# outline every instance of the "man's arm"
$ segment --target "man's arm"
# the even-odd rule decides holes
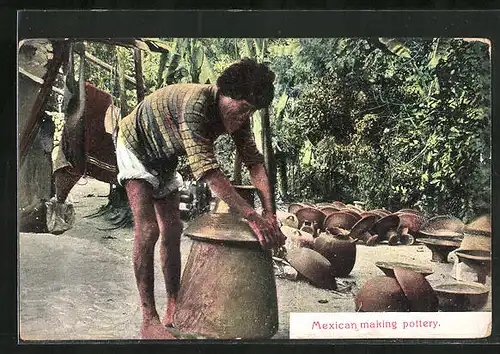
[[[272,201],[270,185],[268,175],[264,165],[260,163],[253,165],[249,167],[249,171],[252,184],[257,188],[262,203],[263,209],[263,214],[275,214],[276,212],[275,207]]]
[[[279,244],[274,227],[267,220],[262,217],[238,194],[224,174],[218,169],[212,169],[206,172],[203,177],[203,181],[207,183],[214,194],[228,204],[229,207],[236,211],[246,219],[253,230],[255,232],[260,243],[263,248],[274,248]]]
[[[280,246],[284,244],[286,237],[281,231],[276,216],[276,208],[273,202],[272,196],[272,192],[270,187],[269,178],[264,165],[259,163],[249,166],[250,177],[253,185],[258,189],[260,198],[263,206],[263,211],[262,215],[274,229],[277,238],[277,242]]]

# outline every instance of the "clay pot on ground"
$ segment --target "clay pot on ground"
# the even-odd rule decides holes
[[[327,216],[335,212],[339,211],[339,209],[335,207],[331,206],[325,206],[317,208],[320,210]]]
[[[287,253],[287,260],[302,276],[306,278],[314,285],[320,288],[327,289],[336,289],[337,286],[330,262],[322,255],[314,250],[307,248],[299,248]]]
[[[491,252],[487,251],[479,250],[465,250],[458,248],[454,254],[458,257],[458,261],[464,263],[471,268],[472,268],[477,275],[477,282],[482,284],[486,283],[486,277],[491,274]]]
[[[433,252],[433,259],[437,262],[441,252],[442,253],[448,251],[448,253],[454,248],[448,249],[448,246],[452,248],[457,241],[459,245],[463,238],[464,223],[459,219],[453,216],[447,215],[440,215],[429,219],[422,224],[416,235],[417,237],[417,241],[426,244]],[[442,247],[439,246],[440,243]]]
[[[346,206],[343,202],[339,201],[334,201],[330,203],[332,204],[331,205],[338,208],[339,210],[346,207]]]
[[[488,288],[482,284],[462,282],[452,282],[450,283],[445,283],[434,286],[434,290],[439,300],[439,310],[444,311],[456,311],[460,312],[465,311],[477,311],[483,308],[487,301],[489,292]]]
[[[461,220],[453,216],[449,215],[439,215],[429,219],[421,225],[419,232],[426,237],[430,235],[430,237],[436,236],[451,237],[463,237],[463,233],[465,225]]]
[[[448,263],[448,257],[449,253],[455,250],[459,247],[460,243],[459,241],[443,239],[429,238],[425,238],[423,239],[419,239],[419,242],[423,243],[426,247],[430,249],[432,253],[431,261],[433,262]]]
[[[357,312],[402,312],[409,311],[409,302],[398,282],[395,278],[384,276],[377,276],[365,282],[364,284],[355,296],[355,307]]]
[[[276,213],[277,217],[278,221],[279,221],[284,225],[294,228],[298,229],[299,225],[299,222],[295,214],[278,210],[277,211]]]
[[[396,268],[402,268],[410,270],[414,272],[420,273],[425,276],[427,276],[434,273],[434,272],[431,268],[423,266],[412,264],[400,262],[391,262],[379,261],[375,263],[378,268],[382,270],[386,276],[395,277],[394,270]]]
[[[407,212],[399,212],[395,213],[399,218],[399,230],[404,230],[407,232],[402,232],[403,234],[405,233],[413,235],[413,236],[417,234],[425,220],[421,215],[415,213]]]
[[[332,275],[339,277],[345,277],[351,272],[355,264],[356,258],[356,240],[353,239],[347,236],[331,235],[327,233],[323,233],[314,239],[313,249],[315,250],[327,259],[331,263]]]
[[[371,230],[378,220],[380,218],[374,214],[372,215],[367,215],[358,220],[355,225],[351,229],[349,235],[351,238],[360,240],[366,243],[371,236],[369,230]]]
[[[293,214],[297,213],[295,212],[300,209],[305,207],[307,205],[305,205],[301,203],[291,203],[288,207],[288,212]]]
[[[345,230],[349,230],[355,225],[358,220],[358,218],[350,213],[343,211],[338,211],[327,216],[324,221],[324,229],[332,228],[337,227]]]
[[[373,228],[373,233],[379,236],[378,242],[382,241],[387,240],[389,245],[396,245],[399,241],[399,236],[397,231],[399,224],[399,216],[395,214],[391,214],[379,219]]]
[[[287,238],[284,246],[287,251],[288,252],[298,248],[304,247],[313,248],[314,237],[310,234],[288,226],[284,225],[280,229]]]
[[[323,225],[326,215],[321,211],[315,208],[311,207],[305,207],[297,210],[295,214],[299,222],[299,227],[301,230],[303,226],[307,226],[307,232],[312,231],[312,235],[316,237],[319,231],[323,230]]]
[[[408,269],[397,267],[393,269],[395,277],[379,276],[371,279],[366,282],[355,296],[355,300],[356,310],[362,312],[378,312],[395,311],[399,312],[410,311],[416,312],[437,311],[438,301],[435,293],[423,274],[412,271]]]
[[[470,223],[465,226],[463,231],[464,235],[463,239],[460,245],[460,250],[474,250],[482,251],[491,252],[491,219],[489,215],[485,215],[476,219]]]

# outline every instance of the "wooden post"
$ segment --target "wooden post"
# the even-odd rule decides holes
[[[143,76],[142,65],[142,61],[141,50],[137,48],[133,48],[134,57],[135,75],[136,87],[137,101],[138,103],[142,101],[144,99],[145,95],[145,89]]]
[[[276,178],[276,168],[273,150],[272,148],[270,128],[270,119],[269,108],[265,108],[261,110],[262,124],[262,130],[263,152],[264,157],[265,161],[265,165],[268,175],[269,180],[273,212],[276,212],[275,192]]]
[[[120,57],[118,53],[118,48],[115,48],[115,51],[117,63],[118,79],[119,88],[120,106],[122,118],[128,114],[128,107],[126,93],[126,89],[125,84],[126,80],[125,69]]]
[[[20,144],[20,161],[22,165],[28,149],[38,132],[38,129],[44,108],[61,65],[69,53],[69,46],[67,42],[61,41],[53,41],[53,57],[48,65],[48,69],[43,78],[43,83],[33,106],[30,117],[22,136]]]

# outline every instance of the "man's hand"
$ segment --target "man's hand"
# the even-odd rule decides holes
[[[280,247],[285,244],[286,236],[282,232],[277,220],[276,216],[272,213],[268,213],[264,211],[263,215],[261,217],[257,212],[253,211],[245,217],[250,226],[257,236],[259,242],[264,249],[275,249]]]
[[[281,230],[281,229],[276,216],[274,213],[264,210],[263,215],[262,215],[264,219],[266,219],[273,229],[275,233],[276,243],[277,241],[277,246],[283,246],[285,243],[286,237]]]
[[[278,246],[278,242],[279,243],[276,231],[272,224],[271,224],[264,218],[258,215],[255,211],[246,217],[248,223],[257,236],[259,242],[264,249],[272,249]]]

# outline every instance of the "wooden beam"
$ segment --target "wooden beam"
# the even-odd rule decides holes
[[[67,60],[67,56],[69,52],[69,46],[67,42],[55,41],[57,42],[53,42],[53,57],[49,62],[47,71],[43,79],[43,83],[33,105],[30,116],[20,142],[20,162],[23,163],[27,152],[38,131],[40,120],[42,113],[60,66],[64,60]]]
[[[37,77],[37,76],[32,74],[25,70],[21,67],[19,67],[19,73],[42,85],[43,85],[44,81],[42,78]],[[61,89],[54,86],[52,86],[51,90],[58,94],[64,96],[64,90]]]

